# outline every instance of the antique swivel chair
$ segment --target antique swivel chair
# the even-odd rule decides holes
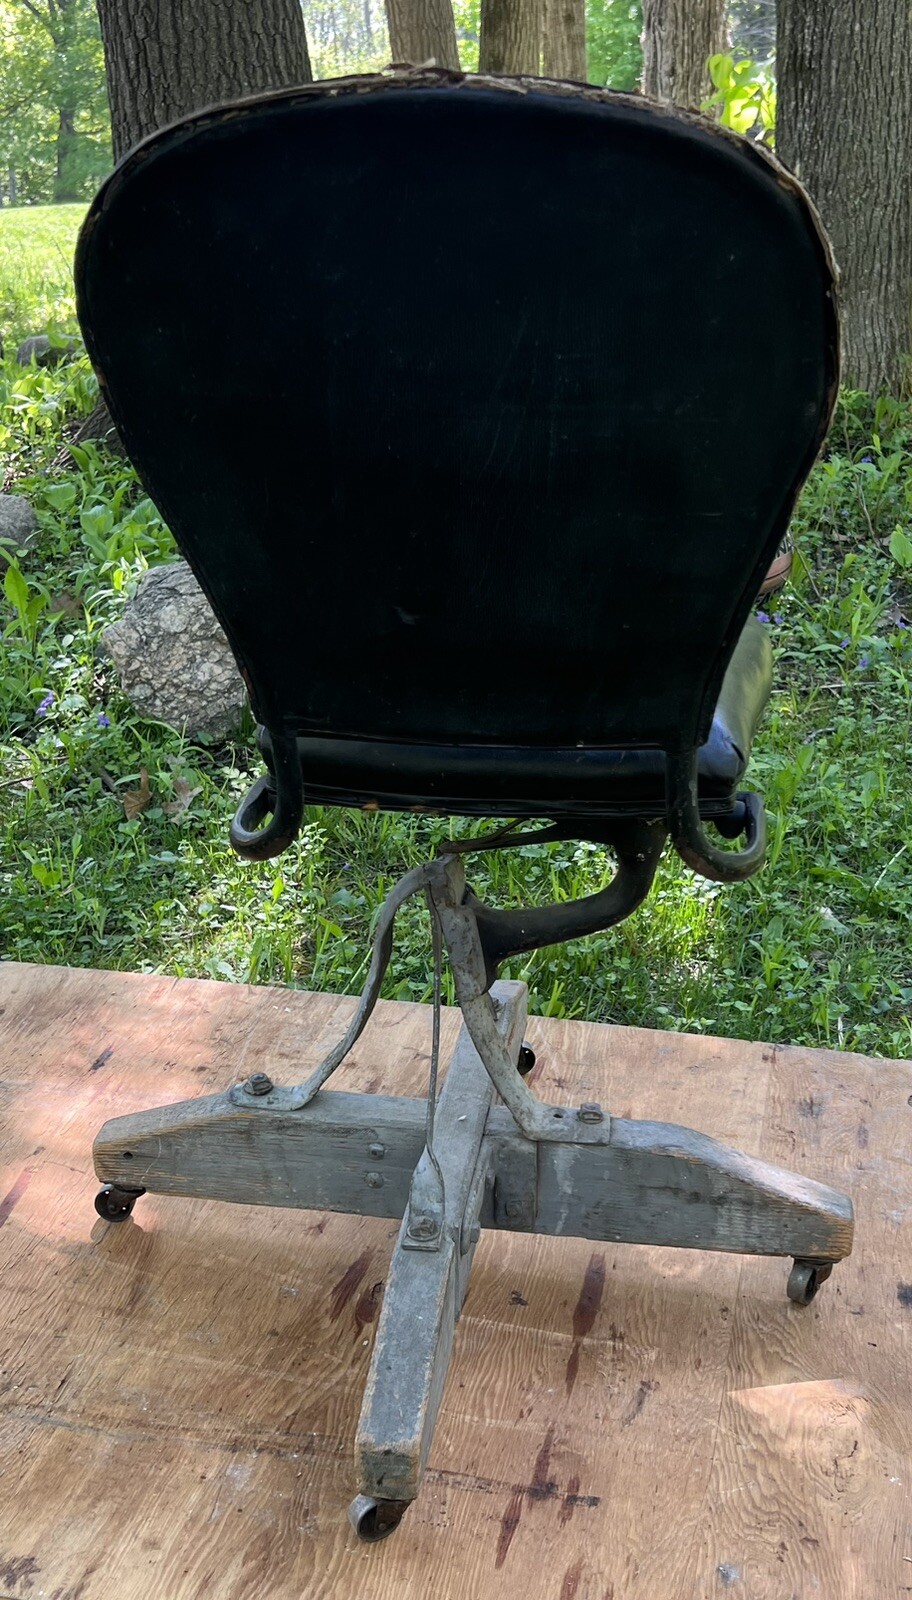
[[[671,1124],[614,1119],[603,1106],[544,1104],[525,1080],[524,985],[497,980],[510,957],[613,925],[645,900],[667,839],[690,869],[724,883],[745,879],[764,862],[763,800],[739,788],[771,680],[770,647],[752,605],[830,421],[839,369],[833,266],[815,215],[797,182],[763,150],[700,118],[635,97],[553,82],[413,71],[310,85],[200,112],[148,139],[125,158],[97,196],[82,231],[77,262],[79,313],[90,355],[123,442],[222,622],[249,690],[266,768],[231,824],[234,849],[258,861],[293,844],[306,803],[508,819],[499,831],[450,844],[393,888],[380,914],[368,980],[346,1036],[303,1084],[273,1085],[268,1064],[225,1093],[108,1121],[94,1145],[101,1214],[116,1221],[147,1191],[400,1218],[357,1439],[356,1528],[365,1539],[390,1533],[419,1489],[480,1228],[791,1256],[790,1299],[804,1305],[852,1243],[848,1198]],[[438,1099],[436,1031],[427,1102],[324,1089],[365,1025],[382,985],[397,907],[417,893],[430,902],[438,1001],[445,945],[465,1025]],[[596,840],[616,858],[614,881],[587,899],[537,908],[490,909],[466,887],[465,856],[530,840]]]

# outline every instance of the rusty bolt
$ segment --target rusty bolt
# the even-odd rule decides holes
[[[586,1102],[581,1105],[578,1112],[579,1120],[589,1123],[601,1123],[604,1119],[604,1113],[601,1107],[598,1103]]]
[[[425,1241],[436,1237],[439,1230],[433,1219],[426,1217],[420,1217],[409,1223],[407,1231],[409,1237],[416,1240]]]
[[[269,1076],[264,1072],[256,1072],[248,1077],[244,1085],[244,1090],[248,1095],[256,1097],[262,1096],[271,1092],[274,1086]]]

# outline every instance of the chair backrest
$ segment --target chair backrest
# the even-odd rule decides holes
[[[126,447],[221,618],[247,680],[256,714],[275,732],[498,744],[691,747],[705,737],[725,666],[827,427],[839,374],[833,276],[825,241],[799,185],[762,150],[699,119],[631,97],[563,85],[428,73],[318,84],[200,113],[146,141],[128,156],[99,193],[83,229],[77,261],[78,308],[89,351]]]

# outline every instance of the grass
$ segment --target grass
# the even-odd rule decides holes
[[[40,539],[12,572],[0,610],[0,947],[7,958],[353,991],[363,981],[371,917],[388,885],[462,822],[310,809],[302,839],[276,863],[243,865],[227,846],[227,821],[257,766],[249,733],[235,742],[193,743],[132,713],[98,647],[142,570],[174,555],[170,537],[127,466],[87,446],[75,470],[52,467],[65,423],[92,407],[95,383],[83,357],[49,372],[18,369],[8,357],[0,369],[0,441],[14,486],[31,497],[40,517]],[[912,409],[851,394],[844,399],[827,460],[813,473],[796,520],[800,569],[770,621],[777,648],[776,689],[752,759],[751,780],[766,793],[771,833],[770,863],[758,877],[736,888],[707,884],[668,856],[647,906],[616,930],[514,962],[510,975],[527,979],[538,1012],[906,1056],[912,1052],[912,790],[909,749],[911,634],[904,615],[912,560]],[[603,849],[563,843],[479,857],[470,864],[473,884],[498,904],[590,893],[611,869]],[[49,264],[80,208],[0,214],[0,236],[12,220],[25,243],[33,216],[39,265],[1,291],[21,305],[21,332],[41,331],[43,307],[61,328],[69,325],[66,281],[54,283]],[[423,909],[415,903],[401,912],[387,995],[428,998],[429,942]],[[151,801],[137,816],[127,816],[122,797],[140,786],[147,771]]]
[[[0,209],[0,329],[9,344],[18,344],[28,334],[75,326],[75,301],[72,276],[72,261],[76,234],[87,206],[80,204]]]

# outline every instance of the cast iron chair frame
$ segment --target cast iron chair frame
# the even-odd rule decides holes
[[[587,830],[614,851],[618,872],[605,889],[581,901],[524,910],[495,910],[480,902],[465,883],[464,852],[568,836],[566,824],[446,845],[439,857],[412,870],[393,887],[380,912],[367,982],[347,1033],[302,1084],[283,1089],[261,1070],[223,1094],[113,1119],[103,1126],[94,1145],[95,1170],[104,1183],[95,1206],[108,1221],[123,1220],[146,1191],[402,1218],[387,1282],[356,1443],[358,1487],[349,1515],[360,1537],[373,1542],[393,1532],[420,1490],[475,1249],[482,1227],[794,1258],[787,1295],[806,1306],[852,1244],[854,1212],[846,1195],[749,1157],[682,1126],[614,1118],[595,1102],[571,1108],[540,1101],[523,1079],[534,1058],[522,1039],[526,1010],[525,984],[497,982],[497,968],[507,957],[611,926],[631,913],[648,894],[670,826],[663,820],[625,819]],[[429,899],[437,960],[431,1078],[427,1102],[327,1091],[325,1085],[359,1039],[375,1006],[390,957],[396,912],[419,892]],[[669,760],[669,813],[676,849],[709,878],[743,877],[762,862],[765,833],[760,796],[738,796],[748,848],[730,853],[708,843],[697,813],[692,763]],[[438,1103],[439,954],[446,947],[464,1023]],[[270,854],[294,815],[260,783],[240,808],[232,836],[276,804]]]

